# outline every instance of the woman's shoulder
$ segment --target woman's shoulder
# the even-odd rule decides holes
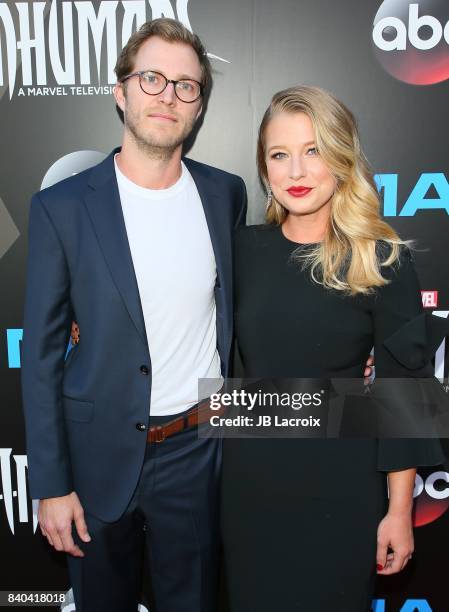
[[[393,245],[387,241],[381,240],[376,240],[376,254],[378,262],[382,275],[391,279],[391,278],[395,276],[404,268],[413,267],[414,260],[412,250],[407,243],[399,244],[398,247],[397,255],[393,260],[389,262],[393,249]]]
[[[383,240],[376,240],[376,254],[380,262],[386,261],[390,256],[393,250],[393,246],[390,242]],[[396,261],[400,262],[413,261],[412,250],[407,241],[398,245],[398,256]]]
[[[399,245],[397,255],[392,261],[389,261],[392,253],[393,246],[388,242],[380,240],[376,242],[376,253],[381,274],[389,283],[380,288],[381,294],[401,291],[411,283],[414,285],[416,281],[416,274],[413,253],[413,249],[405,243]]]
[[[261,244],[272,239],[274,236],[278,226],[270,224],[259,224],[255,225],[239,226],[236,231],[235,236],[235,240],[238,245],[241,246]]]

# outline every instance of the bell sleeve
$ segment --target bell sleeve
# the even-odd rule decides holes
[[[373,311],[374,333],[374,349],[376,380],[395,379],[390,387],[392,391],[390,403],[396,401],[403,404],[400,399],[406,397],[413,387],[412,378],[419,384],[419,380],[425,379],[431,384],[434,377],[431,361],[434,354],[445,335],[449,333],[449,324],[447,320],[424,312],[422,304],[419,284],[410,250],[404,246],[398,262],[381,273],[391,282],[379,290],[374,299]],[[413,467],[440,465],[445,459],[440,440],[436,437],[389,437],[383,434],[378,440],[377,470],[386,472],[402,470]],[[426,392],[427,385],[420,385],[420,392]],[[401,416],[404,417],[403,405],[400,406]],[[402,380],[404,389],[400,389]]]

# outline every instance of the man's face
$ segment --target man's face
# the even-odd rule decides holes
[[[117,103],[124,113],[125,129],[131,133],[138,146],[148,150],[159,151],[162,156],[169,156],[187,138],[202,110],[202,97],[192,103],[184,103],[176,97],[173,84],[169,83],[164,91],[155,95],[147,95],[140,87],[138,75],[126,80],[126,88],[120,84],[114,89]],[[196,53],[189,45],[182,43],[169,43],[154,35],[142,44],[136,56],[133,71],[151,70],[161,73],[169,80],[192,79],[201,82],[202,70]]]

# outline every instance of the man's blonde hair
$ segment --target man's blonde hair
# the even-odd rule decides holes
[[[210,90],[212,84],[211,65],[205,49],[201,41],[197,35],[193,33],[179,21],[169,18],[159,18],[145,23],[130,38],[122,50],[116,62],[115,71],[118,82],[133,72],[134,66],[135,58],[142,44],[152,37],[156,36],[167,42],[176,43],[182,43],[188,45],[193,48],[198,58],[202,72],[202,78],[201,82],[203,89],[203,93],[207,94]]]

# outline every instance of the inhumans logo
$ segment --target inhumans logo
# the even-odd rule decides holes
[[[405,0],[385,0],[380,7],[374,19],[373,38],[375,52],[378,59],[386,71],[399,80],[414,85],[428,85],[440,82],[449,78],[449,2],[445,0],[422,0],[418,2],[412,2]]]
[[[187,9],[189,0],[112,0],[90,1],[49,0],[28,2],[0,2],[0,99],[3,94],[1,88],[8,87],[10,100],[18,84],[18,95],[102,95],[111,93],[111,86],[115,81],[114,67],[117,59],[118,49],[122,49],[133,32],[147,20],[164,16],[177,19],[192,31]],[[225,62],[229,61],[208,52],[208,56]]]
[[[11,455],[13,449],[9,448],[0,448],[0,520],[3,520],[2,504],[11,533],[15,534],[15,524],[18,517],[19,523],[28,523],[32,515],[33,525],[33,532],[35,532],[38,524],[37,517],[38,500],[29,500],[26,475],[27,465],[27,455]]]

